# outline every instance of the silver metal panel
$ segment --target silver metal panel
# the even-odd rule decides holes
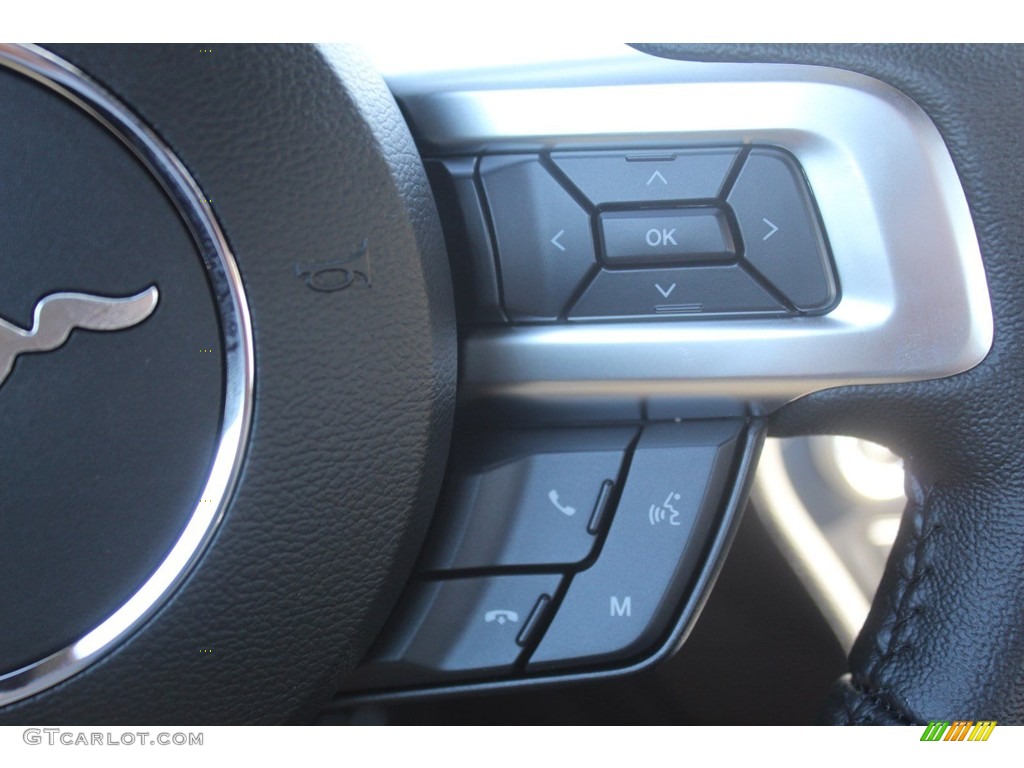
[[[424,149],[441,154],[629,146],[770,144],[789,150],[803,166],[819,207],[839,277],[841,300],[826,316],[779,319],[699,320],[494,328],[471,333],[463,347],[463,394],[470,399],[499,399],[532,407],[561,401],[666,399],[681,403],[700,399],[699,413],[734,412],[737,404],[762,413],[810,392],[841,385],[912,381],[953,375],[977,365],[992,347],[993,321],[986,279],[971,216],[951,158],[934,124],[913,101],[882,82],[843,70],[791,65],[713,65],[657,60],[634,52],[584,75],[581,66],[560,69],[545,82],[542,70],[523,70],[519,82],[508,73],[396,77],[392,82]]]
[[[0,45],[0,65],[14,70],[71,100],[110,130],[144,163],[168,194],[189,227],[203,257],[219,313],[224,351],[225,377],[224,411],[213,462],[199,502],[169,553],[143,585],[116,612],[71,645],[21,669],[0,676],[0,706],[17,701],[63,681],[99,659],[151,615],[183,580],[215,533],[237,481],[249,433],[253,398],[254,358],[251,326],[244,289],[233,255],[201,191],[182,164],[154,134],[111,95],[70,64],[35,46]]]

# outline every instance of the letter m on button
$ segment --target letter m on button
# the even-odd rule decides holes
[[[950,721],[930,721],[920,739],[922,741],[939,741],[950,725]]]
[[[626,596],[620,600],[615,596],[610,596],[610,615],[613,617],[631,617],[631,596]]]

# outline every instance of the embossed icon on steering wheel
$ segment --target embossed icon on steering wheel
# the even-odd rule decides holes
[[[673,491],[668,494],[664,502],[659,505],[655,504],[650,505],[648,516],[651,526],[667,520],[671,526],[678,526],[682,523],[679,521],[680,513],[672,504],[673,501],[677,501],[681,498],[680,494]]]
[[[548,493],[548,497],[552,505],[566,516],[574,516],[577,510],[573,507],[560,502],[559,495],[556,490],[550,490]]]
[[[329,261],[295,265],[295,275],[303,278],[306,285],[313,290],[324,292],[335,292],[343,290],[358,282],[369,288],[372,284],[372,273],[368,239],[364,239],[358,250],[348,257]]]

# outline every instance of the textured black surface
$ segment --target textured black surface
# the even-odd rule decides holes
[[[877,77],[907,93],[929,114],[944,137],[961,178],[973,216],[987,272],[995,321],[995,341],[989,356],[974,370],[942,380],[902,385],[846,388],[817,393],[778,412],[771,427],[777,435],[820,431],[858,435],[887,444],[903,456],[910,474],[910,503],[867,623],[850,656],[850,677],[841,682],[830,699],[827,719],[843,723],[923,722],[932,719],[994,719],[1002,723],[1024,723],[1024,427],[1020,400],[1024,373],[1024,265],[1021,261],[1024,233],[1022,178],[1024,174],[1024,48],[1017,46],[652,46],[644,50],[672,57],[713,61],[791,62],[841,67]]]
[[[214,452],[222,411],[223,373],[217,316],[201,257],[169,199],[126,147],[86,113],[46,88],[4,69],[0,74],[0,238],[0,317],[24,329],[32,329],[34,309],[41,298],[62,291],[128,297],[155,285],[160,293],[156,310],[140,324],[118,332],[74,330],[63,346],[49,352],[19,355],[0,389],[0,614],[0,673],[12,671],[60,650],[93,629],[128,600],[165,557],[200,500]]]
[[[2,711],[0,722],[88,722],[263,723],[302,719],[359,659],[387,616],[411,567],[437,493],[448,444],[455,372],[454,324],[449,280],[437,218],[417,154],[392,98],[376,75],[345,54],[334,69],[321,51],[306,47],[216,46],[206,55],[196,46],[57,46],[53,49],[98,79],[135,109],[179,155],[208,197],[236,254],[250,302],[255,335],[257,392],[251,442],[240,486],[213,545],[174,599],[125,645],[92,668],[54,689]],[[372,284],[333,293],[312,292],[295,274],[294,265],[346,258],[367,238],[372,261]]]

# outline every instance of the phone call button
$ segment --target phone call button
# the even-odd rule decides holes
[[[511,672],[525,647],[535,641],[539,628],[545,624],[562,577],[548,574],[527,574],[508,576],[481,577],[422,582],[410,588],[394,616],[398,617],[384,633],[385,640],[379,644],[366,666],[373,673],[374,685],[386,685],[393,680],[404,683],[470,677],[499,675]]]
[[[517,566],[571,566],[585,561],[593,550],[597,533],[602,530],[621,470],[626,447],[635,434],[631,428],[583,431],[557,431],[528,442],[515,437],[495,441],[496,445],[486,445],[469,458],[454,463],[467,469],[460,476],[453,474],[439,507],[439,516],[426,547],[421,569],[430,572]]]

